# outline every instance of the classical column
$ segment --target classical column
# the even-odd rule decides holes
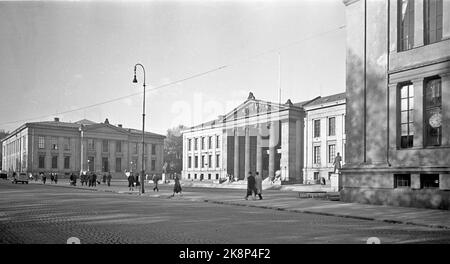
[[[246,127],[245,130],[245,161],[244,168],[245,166],[244,175],[244,180],[248,179],[247,178],[247,176],[250,170],[250,142],[249,127]]]
[[[277,144],[276,140],[275,123],[273,122],[270,123],[269,142],[269,167],[268,176],[270,177],[274,177],[275,173],[275,162],[276,148],[276,144]]]
[[[414,118],[414,135],[413,146],[415,147],[422,148],[424,144],[423,139],[423,80],[421,77],[420,79],[416,79],[411,82],[413,82],[414,96],[414,104],[413,108]]]
[[[234,131],[234,177],[235,179],[239,179],[239,138],[237,128],[235,128]]]
[[[257,139],[256,156],[256,169],[259,174],[263,177],[263,171],[262,152],[262,140],[260,128],[258,127]]]

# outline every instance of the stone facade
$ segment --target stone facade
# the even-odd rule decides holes
[[[83,120],[73,123],[62,122],[55,118],[56,121],[27,123],[18,128],[2,141],[2,145],[4,152],[3,159],[4,169],[11,171],[20,171],[36,173],[41,172],[57,172],[60,176],[68,175],[73,172],[77,174],[81,171],[94,171],[98,173],[110,171],[114,178],[124,177],[124,170],[140,171],[142,162],[142,132],[134,129],[124,128],[120,125],[116,126],[110,124],[107,120],[103,123],[97,123],[87,120]],[[158,175],[162,173],[164,136],[145,131],[145,164],[146,172]]]
[[[346,164],[342,171],[343,189],[340,197],[344,201],[446,209],[450,208],[449,180],[450,166],[450,57],[450,1],[428,1],[424,0],[406,1],[380,1],[353,0],[346,1],[347,39],[347,79],[346,83],[347,103],[347,118],[346,127],[348,140],[346,146]]]
[[[338,152],[342,158],[341,166],[345,158],[345,147],[346,142],[345,127],[345,93],[341,93],[335,95],[324,97],[316,100],[304,106],[306,112],[305,123],[304,141],[306,142],[304,150],[304,162],[305,166],[304,171],[305,179],[304,184],[318,184],[323,177],[328,185],[331,180],[331,174],[334,170],[334,160]]]

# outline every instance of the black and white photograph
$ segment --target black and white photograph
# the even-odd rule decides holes
[[[370,244],[450,244],[450,0],[206,0],[62,1],[0,1],[0,245],[55,245],[82,244],[156,245],[149,257],[159,255],[165,245],[170,246],[166,263],[228,263],[236,262],[269,263],[285,252],[296,254],[296,244],[343,244],[375,246]]]

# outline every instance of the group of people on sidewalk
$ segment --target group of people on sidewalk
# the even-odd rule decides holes
[[[96,187],[97,184],[101,184],[100,180],[98,178],[97,174],[94,172],[88,172],[84,171],[80,173],[80,181],[82,186],[95,187]],[[112,176],[110,172],[105,172],[103,175],[102,182],[108,186],[110,186],[112,178]],[[74,186],[76,186],[77,177],[73,172],[70,177],[70,184]]]
[[[259,197],[259,200],[262,200],[262,178],[260,174],[259,176],[259,172],[256,172],[254,177],[251,171],[249,174],[247,178],[247,192],[245,198],[245,200],[248,200],[248,197],[251,196],[254,198],[252,199],[256,199],[256,195],[260,196]]]

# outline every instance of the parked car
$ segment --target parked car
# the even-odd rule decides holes
[[[0,179],[5,179],[6,181],[7,177],[7,172],[5,171],[0,171]]]
[[[16,174],[16,177],[13,177],[12,182],[16,184],[19,182],[21,182],[23,185],[24,183],[28,184],[28,180],[29,180],[27,173],[23,172],[19,172],[21,173]]]

